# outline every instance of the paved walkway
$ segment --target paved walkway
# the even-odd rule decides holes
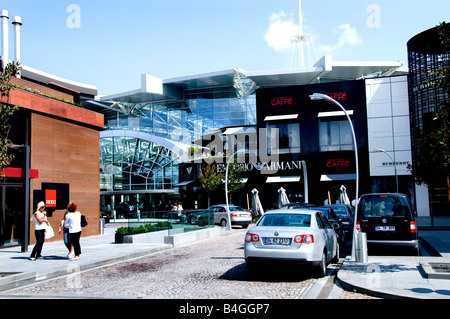
[[[445,266],[450,264],[450,217],[435,218],[433,229],[429,219],[421,217],[417,220],[419,235],[430,251],[436,250],[441,257],[387,256],[369,256],[367,265],[345,260],[336,277],[339,283],[343,288],[384,298],[450,299],[450,273],[439,272],[435,264],[440,264]],[[44,260],[28,261],[32,246],[28,253],[21,253],[19,247],[0,249],[0,292],[17,287],[68,274],[114,263],[120,261],[149,254],[173,247],[165,244],[114,244],[115,224],[107,224],[104,235],[95,236],[81,239],[82,253],[80,260],[71,262],[66,258],[67,250],[62,242],[45,243],[43,250]]]
[[[419,236],[424,247],[431,251],[437,252],[440,256],[436,257],[392,256],[373,256],[369,255],[367,264],[358,263],[345,260],[337,275],[337,279],[342,288],[384,298],[404,298],[427,299],[450,299],[450,269],[446,271],[441,267],[450,266],[450,217],[436,217],[434,221],[435,227],[431,227],[431,222],[429,218],[417,218]]]
[[[172,248],[172,245],[160,244],[115,244],[114,240],[115,229],[121,225],[110,223],[105,226],[103,235],[81,238],[80,242],[82,250],[81,258],[76,261],[71,261],[66,258],[68,252],[62,241],[45,243],[42,252],[44,260],[31,261],[28,259],[34,246],[30,246],[28,252],[22,253],[20,247],[15,247],[0,249],[0,291],[2,291],[56,277],[73,273],[77,271],[81,271],[118,262],[123,260],[142,256],[165,249]]]

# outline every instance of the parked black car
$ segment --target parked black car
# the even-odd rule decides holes
[[[280,209],[294,209],[301,208],[316,207],[316,205],[308,203],[300,202],[293,202],[286,204],[281,207]]]
[[[362,195],[359,201],[357,221],[356,225],[357,229],[367,234],[367,240],[368,246],[401,246],[413,249],[418,251],[418,235],[415,220],[415,213],[411,206],[409,199],[406,195],[394,193],[377,193]]]
[[[333,204],[329,205],[326,205],[332,208],[336,214],[339,220],[341,226],[344,230],[346,234],[351,234],[353,233],[354,223],[354,209],[352,206],[343,204]]]

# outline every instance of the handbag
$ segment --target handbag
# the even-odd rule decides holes
[[[85,216],[83,215],[81,215],[81,227],[85,227],[89,224],[88,223]]]
[[[55,234],[53,230],[53,229],[50,224],[48,224],[45,229],[45,239],[49,239],[55,236]]]

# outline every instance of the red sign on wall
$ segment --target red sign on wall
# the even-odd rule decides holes
[[[329,93],[325,93],[325,95],[326,95],[337,101],[346,101],[347,99],[347,92],[333,92]]]
[[[271,99],[271,105],[274,106],[291,105],[293,104],[293,98],[291,97],[275,97]]]
[[[56,190],[45,190],[45,203],[46,207],[55,208],[56,208],[56,194],[57,194]]]
[[[350,166],[350,160],[348,159],[327,159],[326,162],[327,167],[330,168],[340,168],[344,167],[345,168],[349,168]]]

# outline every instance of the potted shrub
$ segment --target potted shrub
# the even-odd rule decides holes
[[[120,244],[124,242],[124,237],[128,232],[128,227],[121,227],[117,229],[116,228],[115,237],[115,242],[116,244]]]

